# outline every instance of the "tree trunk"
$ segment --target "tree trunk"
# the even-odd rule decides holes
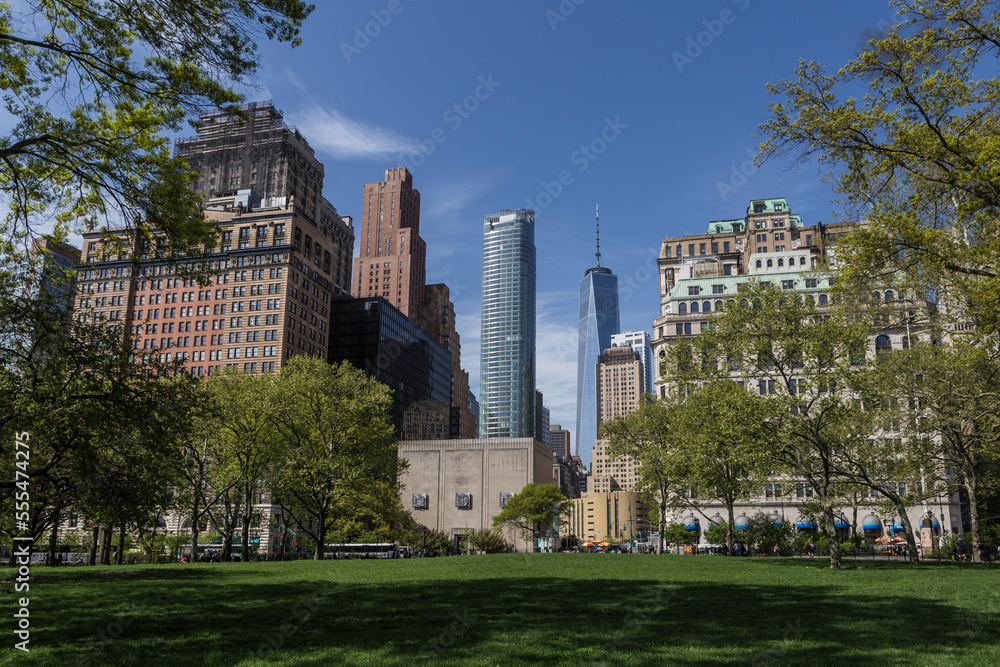
[[[99,552],[97,556],[97,563],[102,565],[106,564],[107,550],[109,543],[107,536],[108,530],[102,525],[100,529],[99,538]]]
[[[821,499],[823,511],[823,524],[824,532],[828,539],[830,547],[830,565],[831,569],[842,569],[842,556],[840,547],[836,532],[833,506],[824,495]]]
[[[92,566],[97,564],[97,558],[99,535],[99,526],[94,526],[92,533],[92,538],[88,565]]]
[[[900,520],[903,527],[907,546],[909,554],[909,560],[910,564],[919,565],[919,558],[917,553],[916,544],[913,531],[912,526],[907,514],[907,508],[900,498],[893,498],[897,510],[900,514]]]
[[[246,490],[244,501],[244,509],[242,519],[241,544],[242,552],[241,561],[244,562],[248,561],[249,551],[249,536],[251,517],[253,510],[253,486],[248,486]]]
[[[734,522],[735,518],[734,513],[734,503],[730,502],[727,505],[728,518],[727,541],[727,549],[729,554],[732,554],[735,538],[735,529]]]
[[[191,547],[192,561],[194,561],[198,552],[199,534],[200,536],[199,522],[200,518],[199,511],[199,503],[200,495],[196,489],[194,500],[194,503],[191,516],[192,520],[191,529]]]
[[[658,554],[663,554],[665,545],[666,515],[667,502],[666,501],[666,495],[661,489],[661,499],[659,516],[658,521],[659,526],[658,545]]]
[[[118,543],[116,565],[122,565],[124,562],[124,551],[126,531],[126,524],[123,522],[120,527],[118,539]]]
[[[54,517],[50,533],[49,539],[48,554],[47,558],[50,566],[55,566],[57,563],[58,537],[59,533],[60,517],[58,510],[54,513]]]
[[[321,519],[318,522],[318,527],[316,531],[316,546],[314,558],[316,560],[322,560],[325,549],[325,536],[326,534],[325,521]]]
[[[113,531],[110,524],[103,529],[103,542],[102,546],[103,550],[102,561],[101,560],[102,565],[111,565],[110,557],[111,558],[112,545]]]
[[[963,483],[968,497],[970,522],[971,540],[969,548],[972,551],[970,560],[974,562],[981,562],[978,546],[981,540],[980,535],[980,527],[977,498],[977,478],[967,475],[963,475]]]

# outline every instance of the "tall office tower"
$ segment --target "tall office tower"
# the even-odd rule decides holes
[[[653,367],[651,343],[649,334],[644,331],[630,331],[611,335],[611,347],[629,347],[638,354],[643,365],[643,385],[641,391],[645,393],[653,393]]]
[[[384,182],[365,185],[362,207],[362,222],[359,255],[355,260],[354,275],[358,277],[353,290],[354,297],[382,296],[413,321],[417,322],[424,299],[426,244],[419,234],[420,193],[412,187],[412,175],[404,168],[386,169]]]
[[[627,346],[604,349],[597,367],[597,399],[599,423],[629,414],[638,408],[644,382],[645,373],[639,353]],[[600,439],[595,442],[593,466],[593,482],[588,490],[609,492],[620,490],[631,491],[635,490],[637,463],[629,457],[611,459],[607,454],[608,439]]]
[[[535,438],[536,334],[535,324],[536,252],[534,241],[534,211],[526,209],[506,210],[484,217],[481,340],[480,407],[479,433],[481,438],[507,437],[514,438]]]
[[[270,102],[251,102],[242,109],[250,117],[245,121],[220,111],[201,114],[196,137],[180,139],[175,144],[174,156],[183,157],[192,170],[201,174],[193,187],[196,192],[208,196],[250,189],[259,193],[266,205],[285,206],[290,198],[311,220],[319,222],[321,215],[324,169],[306,140],[298,131],[283,123],[283,113]],[[280,203],[276,198],[286,198]]]
[[[565,430],[559,425],[550,425],[549,430],[548,446],[554,451],[559,458],[568,460],[571,456],[570,437],[569,431]]]
[[[425,285],[425,298],[417,324],[432,338],[447,348],[451,356],[451,377],[449,437],[455,439],[475,438],[477,431],[475,420],[470,408],[470,393],[468,373],[461,368],[461,345],[460,336],[456,328],[456,319],[454,306],[450,299],[449,288],[444,284]]]
[[[585,465],[589,467],[592,462],[592,452],[597,435],[598,421],[595,382],[595,367],[603,350],[611,346],[611,336],[620,331],[618,280],[609,268],[601,266],[598,225],[597,248],[595,266],[588,268],[580,284],[579,332],[578,346],[577,418],[576,422],[577,444],[576,451]]]

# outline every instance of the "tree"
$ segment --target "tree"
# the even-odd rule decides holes
[[[339,507],[364,495],[380,485],[397,485],[402,463],[399,458],[390,413],[392,399],[390,389],[346,362],[330,365],[322,359],[292,357],[280,373],[271,396],[272,416],[278,451],[269,468],[268,483],[273,500],[315,544],[315,559],[322,559],[327,533]]]
[[[661,533],[662,541],[668,544],[679,545],[687,545],[694,544],[697,540],[697,532],[686,528],[682,523],[672,523],[662,528]],[[661,545],[660,553],[663,553]]]
[[[493,527],[507,526],[521,531],[527,536],[536,536],[540,537],[544,534],[551,534],[552,527],[558,522],[563,522],[573,503],[565,497],[555,484],[531,484],[527,485],[517,494],[508,500],[501,512],[493,518]]]
[[[675,458],[680,459],[680,476],[686,489],[693,491],[680,497],[707,518],[702,509],[706,502],[714,501],[722,504],[727,512],[725,543],[731,550],[735,539],[735,504],[748,500],[759,491],[772,467],[767,456],[768,433],[764,424],[770,407],[763,399],[754,396],[730,379],[721,379],[707,383],[681,399],[674,414],[674,425],[682,435],[674,444]]]
[[[0,88],[13,130],[0,138],[0,201],[9,211],[1,228],[5,255],[18,240],[29,237],[43,214],[56,220],[58,235],[86,216],[105,216],[121,224],[133,224],[145,233],[154,228],[163,235],[166,250],[180,252],[210,237],[211,226],[206,223],[195,196],[187,189],[190,176],[182,159],[172,157],[170,141],[163,132],[179,130],[183,119],[200,110],[222,108],[235,114],[242,98],[231,89],[253,75],[258,63],[257,40],[260,36],[297,45],[300,25],[314,8],[299,0],[161,0],[151,3],[134,0],[28,0],[15,10],[9,3],[0,4]]]
[[[628,415],[618,416],[600,425],[601,436],[609,439],[608,454],[613,458],[628,456],[638,463],[636,487],[646,501],[653,505],[657,519],[659,536],[658,553],[662,553],[665,543],[664,534],[667,524],[668,508],[675,506],[684,486],[684,458],[677,456],[673,444],[681,438],[675,423],[676,400],[672,398],[658,399],[647,393],[641,398],[639,408]]]
[[[759,395],[768,397],[765,424],[768,440],[765,449],[777,473],[788,473],[811,489],[821,510],[822,526],[831,544],[831,568],[842,568],[835,526],[835,511],[843,492],[838,463],[843,451],[866,446],[869,418],[849,388],[849,379],[866,361],[867,332],[858,321],[819,313],[815,304],[799,295],[750,281],[741,286],[742,305],[726,309],[713,318],[713,328],[694,339],[681,342],[670,351],[670,370],[680,387],[731,373],[738,375],[743,385],[755,386]]]

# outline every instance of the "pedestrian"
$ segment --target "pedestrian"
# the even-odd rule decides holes
[[[774,546],[772,555],[776,557],[780,557],[780,549],[778,544],[776,543]]]
[[[816,548],[815,544],[811,541],[810,541],[807,546],[807,552],[809,557],[811,558],[815,556],[815,552]]]

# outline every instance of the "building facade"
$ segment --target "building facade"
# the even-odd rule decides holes
[[[591,491],[580,498],[574,499],[567,527],[568,532],[580,542],[595,542],[606,541],[613,542],[630,541],[648,535],[650,529],[649,506],[642,501],[639,493],[622,491],[604,492]]]
[[[138,355],[155,355],[164,362],[182,360],[187,372],[204,376],[228,367],[250,373],[275,372],[295,353],[327,357],[331,319],[330,300],[342,290],[333,281],[336,267],[333,258],[344,250],[337,243],[345,238],[328,227],[325,232],[291,202],[281,206],[261,206],[253,190],[213,198],[204,215],[219,224],[219,242],[196,258],[161,257],[153,243],[142,244],[129,229],[85,232],[82,261],[77,270],[78,285],[74,316],[83,320],[98,318],[123,325],[133,335],[132,344]],[[104,233],[121,242],[105,245]],[[191,272],[207,271],[211,274],[197,279]]]
[[[456,543],[468,532],[491,528],[493,517],[499,514],[509,499],[531,483],[551,483],[553,456],[551,450],[533,438],[483,438],[477,439],[404,441],[399,444],[399,457],[410,464],[401,476],[401,498],[404,508],[410,509],[417,524],[426,530],[440,530],[452,535]],[[520,550],[533,550],[535,545],[522,534],[508,536]]]
[[[638,354],[644,370],[643,378],[642,393],[653,393],[654,381],[653,357],[650,337],[647,331],[630,331],[613,334],[611,338],[611,347],[629,347]]]
[[[385,170],[385,181],[364,185],[358,256],[355,260],[353,295],[360,298],[381,296],[416,323],[424,303],[426,268],[426,244],[419,234],[420,216],[420,193],[412,187],[412,176],[405,167]]]
[[[576,452],[587,467],[592,465],[594,443],[598,436],[598,424],[595,369],[602,351],[611,345],[611,336],[620,332],[618,278],[609,268],[598,266],[588,268],[580,284],[577,401],[577,418],[576,423],[577,443]]]
[[[330,361],[345,360],[393,389],[392,417],[398,433],[403,434],[408,430],[422,433],[429,437],[448,439],[450,431],[451,372],[452,360],[450,352],[386,300],[378,296],[360,299],[340,298],[331,302],[331,312],[335,324],[329,339],[328,357]]]
[[[743,219],[710,222],[706,234],[664,239],[659,260],[661,313],[653,322],[654,339],[651,344],[657,362],[654,381],[658,397],[667,395],[670,378],[664,376],[659,361],[666,356],[666,347],[709,330],[711,313],[740,303],[739,292],[741,284],[753,279],[811,299],[821,310],[832,303],[831,277],[822,269],[836,266],[835,242],[853,228],[856,223],[806,225],[790,210],[784,198],[751,200]],[[736,508],[741,521],[759,510],[774,516],[776,522],[793,521],[800,530],[811,530],[813,519],[799,508],[812,497],[812,490],[803,480],[780,479],[762,489],[760,496]],[[891,534],[897,524],[889,517],[880,518],[873,508],[879,501],[874,496],[853,506],[838,509],[838,522],[847,533],[852,530],[874,536]],[[958,496],[940,496],[926,505],[934,513],[935,524],[946,532],[961,532],[961,505]],[[906,346],[907,330],[890,327],[872,336],[872,354]],[[765,395],[774,393],[774,382],[747,382],[747,389]],[[908,513],[913,526],[918,526],[925,508],[913,506]],[[684,517],[683,522],[701,532],[709,522],[693,522]],[[705,513],[719,512],[722,507],[708,506]],[[733,371],[733,380],[741,381],[737,371]]]
[[[638,409],[644,383],[645,371],[640,354],[628,346],[607,348],[601,355],[596,371],[597,383],[598,416],[600,424],[617,416],[624,416]],[[601,438],[595,441],[594,456],[590,487],[591,492],[635,491],[637,483],[637,463],[630,457],[611,458],[608,454],[609,440]]]
[[[434,339],[443,345],[451,354],[451,377],[449,438],[476,438],[476,420],[472,413],[468,373],[461,368],[461,343],[460,336],[456,328],[456,316],[454,306],[450,299],[449,288],[444,284],[425,285],[424,303],[417,324]]]
[[[535,316],[536,270],[536,251],[534,241],[534,212],[526,209],[501,211],[483,218],[483,265],[479,434],[481,438],[533,438],[535,434],[536,342]]]

